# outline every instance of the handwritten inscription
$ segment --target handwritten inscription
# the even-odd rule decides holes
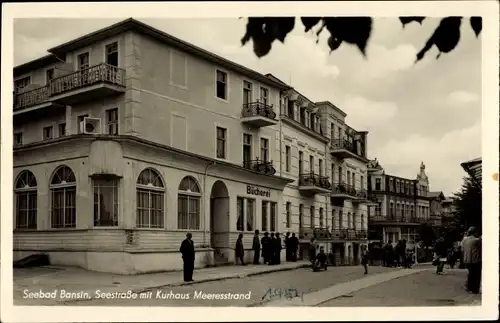
[[[299,292],[297,289],[293,288],[269,288],[265,293],[263,297],[262,296],[262,300],[267,301],[269,301],[277,299],[283,299],[290,300],[294,298],[300,297],[303,302],[303,297],[304,293],[303,292]]]

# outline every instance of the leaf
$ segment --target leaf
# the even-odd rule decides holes
[[[270,52],[272,43],[277,39],[283,42],[290,31],[292,31],[294,27],[295,21],[295,17],[249,17],[246,27],[246,32],[244,36],[241,40],[242,45],[244,45],[252,38],[254,52],[258,57],[262,57],[266,55]]]
[[[328,39],[328,45],[330,48],[330,53],[334,51],[342,44],[342,40],[337,39],[339,38],[335,38],[331,36]]]
[[[473,30],[476,36],[477,37],[478,37],[482,30],[482,17],[478,16],[474,16],[470,18],[470,23]]]
[[[366,56],[365,50],[369,38],[371,34],[372,26],[372,17],[329,17],[324,19],[325,25],[331,36],[335,39],[337,39],[341,42],[345,42],[356,45],[364,56]]]
[[[303,24],[305,28],[305,32],[307,32],[320,22],[321,18],[319,17],[301,17],[302,24]]]
[[[412,22],[416,22],[420,24],[422,24],[423,20],[427,17],[419,16],[406,16],[404,17],[399,17],[400,23],[401,21],[402,25],[403,29],[407,23],[408,24]]]
[[[430,48],[435,44],[440,52],[436,58],[438,59],[441,53],[448,53],[454,49],[457,45],[459,41],[460,37],[460,29],[461,21],[462,17],[447,17],[442,19],[440,23],[434,32],[431,36],[427,41],[424,47],[417,55],[417,62],[422,59]]]
[[[273,25],[273,34],[274,38],[279,40],[283,43],[286,37],[293,29],[295,25],[295,17],[278,17],[276,18],[270,18],[270,19],[269,23]]]

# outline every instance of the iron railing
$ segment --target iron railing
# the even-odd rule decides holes
[[[343,194],[355,197],[357,196],[357,192],[354,186],[344,183],[334,183],[332,186],[332,194]]]
[[[361,147],[358,152],[357,139],[352,142],[348,141],[348,140],[336,138],[332,138],[334,139],[331,139],[331,148],[334,149],[343,149],[351,152],[362,157],[366,157],[362,145],[361,146]]]
[[[327,227],[320,228],[312,227],[300,227],[299,230],[299,239],[309,239],[314,237],[317,240],[350,240],[367,239],[368,235],[367,230],[345,229],[330,229]]]
[[[404,216],[395,215],[393,216],[369,216],[369,221],[371,222],[375,222],[396,223],[424,223],[430,220],[428,219],[418,217]]]
[[[312,186],[319,187],[330,190],[332,186],[327,176],[321,176],[317,174],[311,173],[307,173],[303,174],[299,174],[299,186]]]
[[[125,87],[125,70],[109,64],[102,63],[97,65],[93,66],[50,80],[48,85],[42,86],[38,88],[20,93],[14,93],[14,111],[43,103],[49,101],[51,97],[98,83],[105,83],[117,85]]]
[[[243,167],[250,170],[264,174],[269,175],[273,175],[277,172],[273,166],[273,162],[271,161],[265,161],[257,159],[253,160],[243,161]]]
[[[260,116],[265,117],[269,119],[276,119],[276,114],[273,109],[273,105],[268,105],[262,102],[254,102],[243,104],[242,117],[251,117]]]

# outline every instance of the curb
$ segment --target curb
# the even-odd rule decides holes
[[[252,272],[245,274],[234,274],[226,276],[220,277],[216,277],[200,279],[193,282],[177,282],[140,288],[134,289],[130,291],[137,294],[149,291],[162,288],[169,287],[175,287],[193,285],[203,283],[216,281],[220,281],[232,279],[238,279],[266,274],[274,272],[278,272],[294,270],[296,269],[309,267],[310,265],[307,263],[301,264],[294,267],[286,267],[282,268],[276,267],[257,272]],[[73,302],[87,301],[91,301],[96,298],[93,297],[89,299],[78,299],[66,300],[59,303],[65,304]]]

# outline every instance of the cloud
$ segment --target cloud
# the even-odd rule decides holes
[[[367,54],[370,60],[365,62],[364,66],[359,66],[365,70],[364,75],[370,78],[374,78],[374,79],[386,77],[390,74],[396,72],[404,71],[414,66],[417,50],[413,45],[407,44],[402,44],[395,47],[396,48],[389,49],[383,46],[374,44],[374,45],[368,47]]]
[[[474,102],[480,99],[478,94],[466,91],[456,91],[451,93],[450,93],[447,98],[451,104],[465,104]]]
[[[396,116],[399,109],[397,103],[386,101],[388,102],[376,101],[371,100],[358,96],[347,96],[342,102],[341,107],[347,114],[347,118],[354,129],[369,131],[378,127],[383,126],[383,124],[388,122]]]

